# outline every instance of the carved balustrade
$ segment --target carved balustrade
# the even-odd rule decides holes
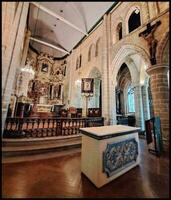
[[[30,118],[7,118],[4,130],[3,137],[6,138],[28,138],[32,137],[33,138],[42,137],[63,136],[79,134],[79,128],[96,126],[100,126],[104,125],[104,121],[102,117],[92,118],[56,118],[50,117],[52,118],[37,118],[31,117],[33,118],[28,117]]]

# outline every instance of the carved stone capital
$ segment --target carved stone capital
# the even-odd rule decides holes
[[[168,72],[169,68],[168,64],[155,64],[157,65],[153,65],[153,66],[148,68],[146,71],[149,75],[155,74],[158,73],[162,73],[166,74]]]

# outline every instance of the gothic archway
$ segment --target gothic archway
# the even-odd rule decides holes
[[[128,44],[121,47],[117,54],[114,58],[112,62],[111,68],[112,70],[112,78],[111,83],[113,83],[113,91],[110,92],[115,94],[115,89],[117,81],[117,78],[116,78],[120,68],[124,62],[127,65],[130,72],[131,78],[131,82],[133,88],[134,86],[135,96],[135,109],[136,125],[142,127],[140,128],[144,129],[144,123],[143,108],[142,99],[141,82],[140,84],[142,70],[144,74],[147,67],[150,66],[149,57],[145,50],[140,47],[135,45],[130,45]],[[111,95],[111,99],[110,109],[111,111],[110,116],[113,120],[114,125],[115,124],[117,123],[116,118],[116,108],[112,105],[116,105],[116,100],[115,96],[116,95]]]

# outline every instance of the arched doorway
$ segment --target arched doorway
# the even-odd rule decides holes
[[[120,68],[117,75],[116,80],[117,78],[117,84],[115,89],[116,101],[116,110],[117,120],[117,124],[122,124],[135,126],[135,107],[134,92],[134,88],[132,85],[131,75],[128,67],[126,63],[123,63]]]
[[[116,95],[117,91],[116,91],[118,83],[118,75],[122,70],[123,66],[123,62],[125,66],[125,72],[127,75],[127,82],[125,78],[125,84],[123,79],[124,87],[122,87],[123,89],[123,96],[124,102],[122,107],[123,111],[123,114],[127,114],[128,115],[130,110],[131,111],[135,111],[135,117],[136,121],[135,126],[141,127],[141,131],[145,129],[144,122],[145,118],[144,117],[143,91],[143,87],[145,83],[145,79],[147,76],[146,72],[146,68],[150,65],[149,60],[148,54],[140,47],[133,45],[124,45],[126,46],[122,46],[113,60],[112,65],[112,77],[113,89],[114,95],[111,95],[112,100],[111,101],[110,108],[111,112],[110,115],[113,119],[113,124],[117,124],[117,118],[118,112],[116,108],[117,98],[116,100]],[[133,98],[134,96],[134,101],[129,99]],[[149,109],[149,106],[146,106],[147,109]]]

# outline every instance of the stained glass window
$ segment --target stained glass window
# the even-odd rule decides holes
[[[127,96],[128,98],[127,99],[128,103],[127,101],[128,105],[128,112],[135,112],[135,108],[134,95],[134,88],[131,88],[131,86],[129,86]]]

